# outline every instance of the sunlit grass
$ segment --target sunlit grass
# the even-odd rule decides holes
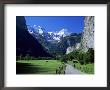
[[[26,74],[34,74],[32,73],[39,74],[56,74],[56,69],[63,64],[59,61],[57,60],[18,60],[17,63],[17,68],[19,69],[20,68],[19,72],[22,72],[17,74],[23,74],[21,73]]]

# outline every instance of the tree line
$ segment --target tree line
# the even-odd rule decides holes
[[[68,54],[61,57],[61,61],[65,62],[75,60],[77,60],[82,64],[94,63],[94,49],[93,48],[89,48],[87,52],[82,51],[80,50],[76,50]]]
[[[67,54],[63,55],[58,55],[54,57],[40,57],[34,58],[36,57],[29,56],[29,54],[28,54],[24,57],[21,55],[16,57],[16,60],[58,60],[62,62],[66,62],[65,63],[68,61],[77,60],[82,64],[94,63],[94,49],[93,48],[89,48],[87,52],[84,52],[80,50],[76,50],[66,55]]]

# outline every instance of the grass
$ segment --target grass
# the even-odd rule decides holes
[[[60,61],[56,60],[18,60],[16,63],[16,73],[19,74],[56,74],[56,69],[60,68],[59,67],[63,65]],[[62,73],[63,72],[59,73],[62,74]]]
[[[76,68],[82,72],[89,74],[94,74],[94,63],[90,63],[85,65],[81,65],[80,63],[75,63],[75,68]],[[72,65],[73,67],[74,65],[74,63],[72,61],[68,61],[68,63]]]

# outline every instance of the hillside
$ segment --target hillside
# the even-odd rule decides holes
[[[26,56],[28,54],[30,56],[37,57],[41,56],[42,57],[49,57],[50,55],[45,51],[40,43],[31,35],[29,33],[27,30],[26,22],[24,17],[22,16],[17,16],[16,19],[16,56],[21,56],[19,55]]]
[[[45,50],[53,56],[64,55],[66,53],[66,49],[71,46],[75,45],[81,41],[81,37],[82,35],[81,33],[77,34],[79,33],[69,33],[67,29],[64,29],[64,28],[58,31],[54,32],[46,32],[44,27],[43,29],[43,27],[34,25],[33,27],[28,25],[28,32],[42,45]]]

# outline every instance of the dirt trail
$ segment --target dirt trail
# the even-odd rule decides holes
[[[65,74],[83,74],[83,73],[73,67],[72,65],[66,64],[66,67]]]

